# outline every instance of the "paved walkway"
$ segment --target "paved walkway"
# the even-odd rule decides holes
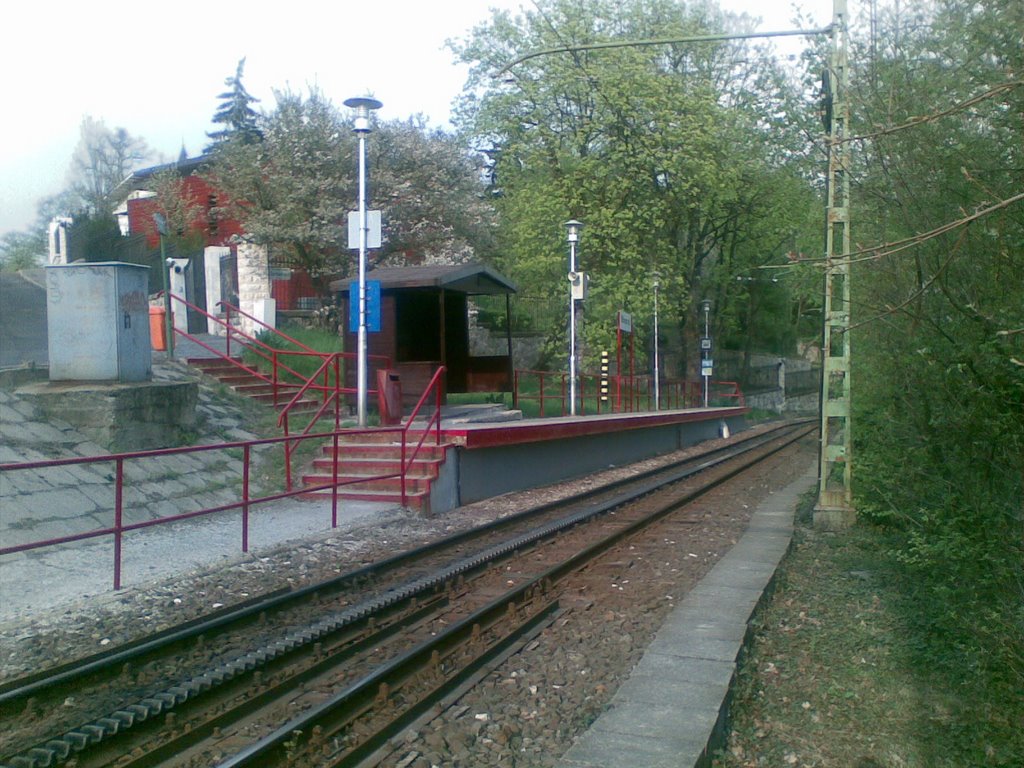
[[[729,693],[753,613],[762,600],[780,562],[789,547],[798,498],[816,484],[816,466],[812,462],[803,477],[759,505],[745,534],[674,610],[631,675],[613,697],[610,707],[564,756],[558,768],[702,768],[710,764],[710,751],[720,746],[725,727]]]
[[[0,472],[0,541],[5,547],[113,526],[114,501],[113,463],[104,462],[49,469]],[[240,496],[241,465],[237,451],[216,450],[125,462],[125,523],[140,522],[237,502]],[[104,538],[0,557],[0,620],[113,591],[113,539]],[[198,567],[228,563],[246,557],[241,551],[241,511],[136,530],[125,537],[122,584],[134,587]],[[104,455],[107,451],[69,424],[48,418],[13,388],[0,388],[0,464]],[[331,535],[331,502],[289,499],[252,506],[250,525],[250,551],[317,534]],[[198,407],[204,432],[200,443],[252,440],[257,436],[240,428],[242,418],[234,399],[200,386]],[[376,517],[387,518],[408,514],[394,503],[339,502],[339,524],[341,528]],[[174,381],[196,376],[184,366],[154,358],[155,379]]]

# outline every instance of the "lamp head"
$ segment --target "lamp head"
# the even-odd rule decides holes
[[[168,229],[166,217],[161,213],[157,212],[153,214],[153,219],[159,235],[164,236],[168,236]]]
[[[569,243],[577,243],[579,238],[579,233],[583,226],[583,224],[576,220],[568,220],[564,225],[567,231],[567,239]]]
[[[353,131],[357,133],[366,133],[370,132],[370,124],[369,119],[370,111],[378,109],[384,105],[379,100],[369,97],[353,97],[344,101],[344,105],[353,109],[355,113]]]

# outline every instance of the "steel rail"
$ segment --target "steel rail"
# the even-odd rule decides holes
[[[53,758],[63,759],[155,715],[164,712],[252,671],[255,667],[289,657],[302,648],[367,619],[377,611],[393,609],[401,603],[416,599],[461,575],[470,574],[514,552],[674,482],[684,479],[779,438],[777,433],[798,430],[800,425],[790,425],[744,440],[743,444],[717,449],[701,457],[646,471],[632,478],[616,481],[579,495],[588,498],[615,491],[614,495],[555,522],[463,559],[435,573],[395,589],[382,598],[375,598],[319,620],[316,624],[290,633],[270,646],[240,656],[186,682],[151,694],[132,704],[83,725],[15,757],[11,765],[50,765]],[[147,652],[195,637],[265,613],[271,607],[292,607],[299,599],[326,592],[375,573],[381,562],[315,585],[247,605],[243,610],[220,615],[210,622],[199,622],[138,646]],[[564,500],[543,504],[519,514],[413,550],[422,556],[438,549],[441,543],[451,546],[453,540],[461,541],[486,529],[498,529],[538,513],[567,505]],[[91,662],[87,669],[92,673],[132,658],[130,649]],[[8,702],[17,694],[23,697],[45,688],[45,679],[6,694]],[[410,552],[389,558],[393,568],[408,565]],[[74,670],[66,670],[58,676],[63,683],[81,676]],[[579,507],[579,498],[572,501]],[[717,459],[705,458],[717,454]]]
[[[56,686],[76,684],[84,677],[119,667],[126,663],[137,663],[140,658],[221,630],[257,620],[261,615],[288,609],[314,596],[324,596],[343,590],[360,581],[379,577],[386,572],[407,568],[416,561],[484,535],[517,525],[539,516],[567,506],[568,501],[576,506],[596,497],[647,481],[687,466],[697,465],[696,473],[711,466],[710,457],[725,456],[724,461],[736,455],[739,448],[749,449],[772,439],[778,432],[793,429],[813,420],[805,419],[786,423],[768,432],[735,440],[732,444],[720,447],[666,466],[653,468],[579,492],[571,500],[556,499],[391,556],[317,583],[293,589],[283,589],[168,629],[154,635],[47,670],[0,684],[0,711]]]
[[[361,680],[278,728],[272,733],[230,758],[217,764],[217,768],[242,768],[280,764],[295,758],[294,751],[299,743],[312,741],[309,735],[316,734],[315,740],[319,745],[353,719],[350,714],[376,699],[379,707],[382,692],[389,692],[383,697],[388,700],[397,688],[394,677],[409,675],[409,665],[435,665],[440,652],[465,641],[469,632],[479,633],[481,626],[493,624],[496,616],[510,613],[510,607],[526,603],[538,595],[550,595],[558,582],[587,565],[612,547],[809,434],[813,430],[802,430],[794,437],[788,437],[763,455],[758,455],[698,488],[625,525],[492,601],[455,625],[376,670]],[[354,766],[404,728],[414,718],[431,707],[442,694],[436,691],[404,710],[386,727],[381,728],[338,758],[319,763],[344,768]],[[451,683],[475,672],[476,666],[456,673]],[[546,603],[553,609],[557,603],[556,598]],[[512,640],[507,638],[498,642],[502,647]],[[634,498],[647,494],[639,491]]]

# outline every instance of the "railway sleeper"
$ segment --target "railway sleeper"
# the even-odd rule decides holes
[[[14,768],[46,768],[57,763],[54,762],[55,753],[43,748],[33,748],[26,756],[18,757],[11,761],[10,765]]]
[[[57,759],[62,761],[67,759],[71,753],[71,746],[67,741],[59,739],[54,739],[47,742],[43,747],[36,750],[30,750],[28,754],[32,756],[35,751],[46,751],[52,753]]]

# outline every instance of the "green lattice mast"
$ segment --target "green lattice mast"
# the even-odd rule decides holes
[[[814,514],[815,527],[836,528],[849,526],[855,519],[851,490],[852,463],[850,349],[850,181],[849,166],[850,146],[848,130],[849,109],[847,101],[848,85],[847,13],[846,0],[834,0],[831,55],[823,85],[826,89],[825,116],[829,153],[825,258],[825,286],[822,401],[821,406],[821,442],[819,456],[819,492]]]

